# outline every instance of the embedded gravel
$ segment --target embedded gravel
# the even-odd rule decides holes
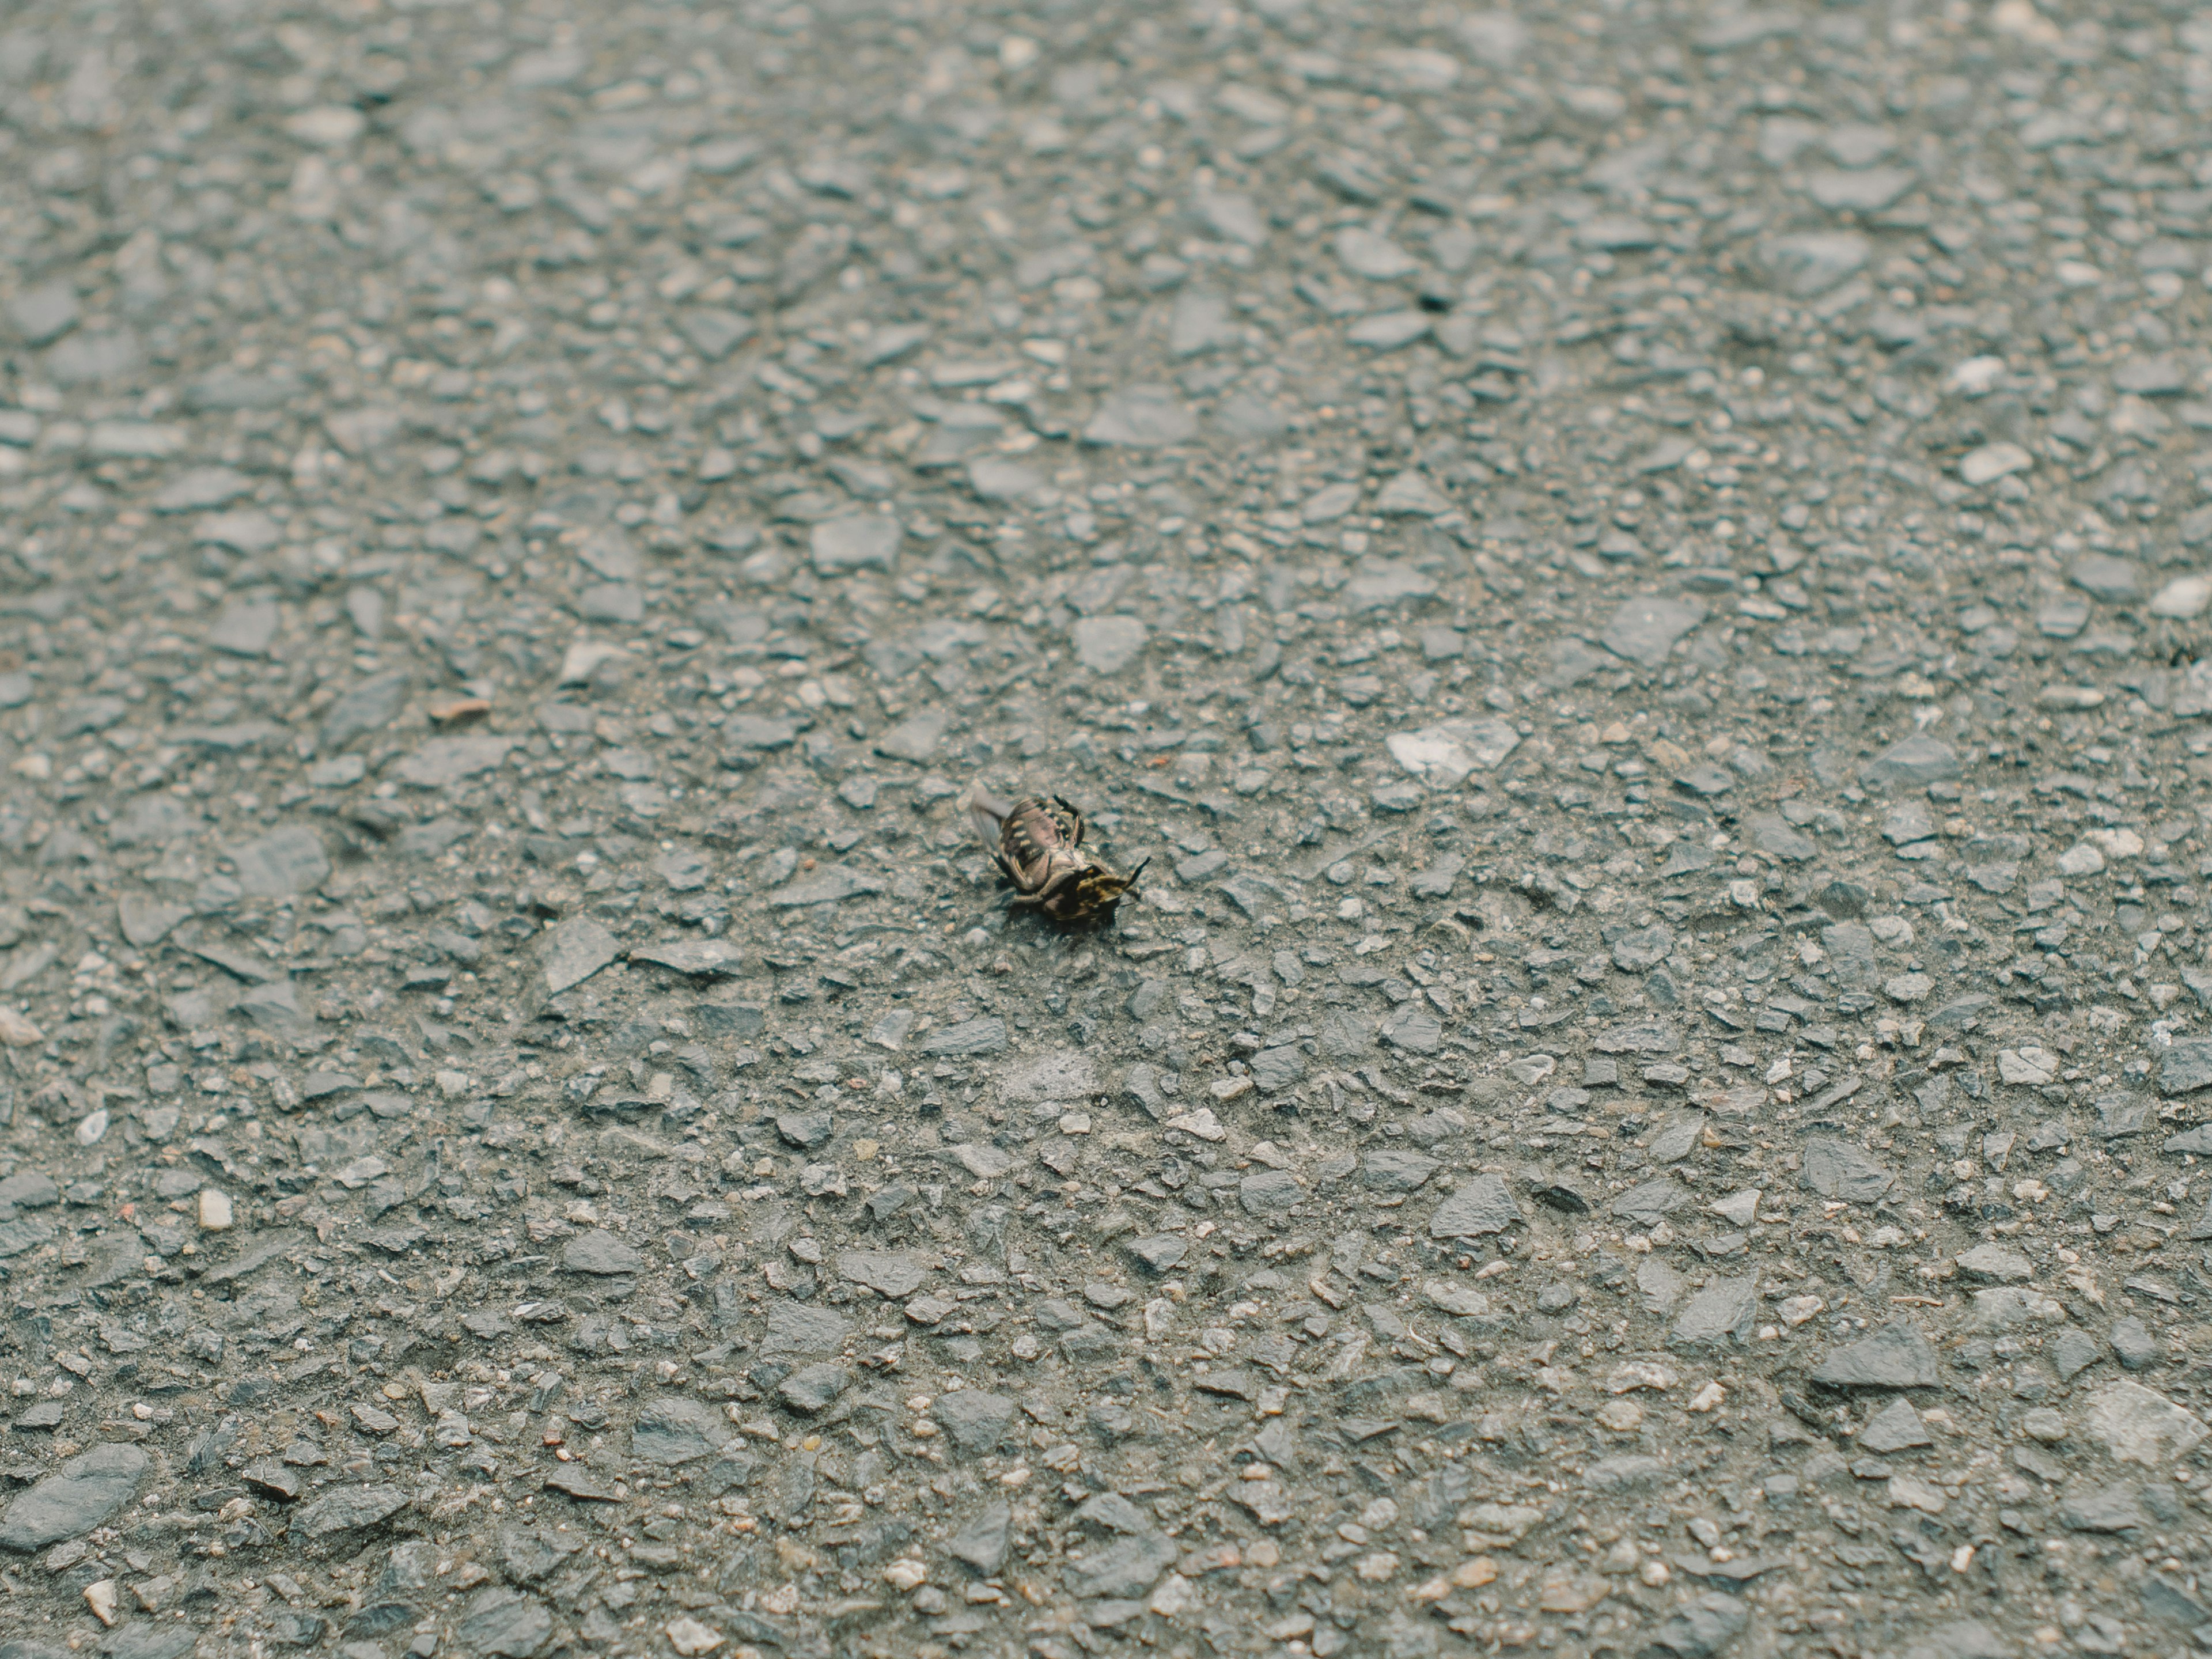
[[[2179,3],[1524,7],[746,0],[732,6],[27,0],[0,28],[0,1656],[784,1659],[1591,1653],[1657,1658],[2166,1653],[2212,1641],[2209,1187],[2212,520],[2212,25]],[[1101,859],[1145,874],[1109,926],[1068,933],[1012,911],[960,800],[976,781],[1074,801]]]

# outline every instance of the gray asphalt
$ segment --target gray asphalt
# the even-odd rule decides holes
[[[1112,1655],[2001,1659],[2212,1646],[2204,1501],[2212,975],[2203,936],[2212,595],[2211,27],[2184,7],[1528,8],[789,3],[697,9],[185,1],[12,9],[0,34],[0,1656],[147,1659]],[[963,803],[1065,797],[1098,867],[1142,873],[1113,912],[1072,929],[1017,904]]]

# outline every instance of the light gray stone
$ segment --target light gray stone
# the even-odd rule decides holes
[[[571,916],[548,931],[543,939],[541,961],[544,982],[549,994],[556,995],[574,987],[617,960],[621,954],[619,944],[603,925],[588,916]]]
[[[1747,1340],[1752,1334],[1758,1309],[1756,1275],[1734,1279],[1717,1279],[1695,1292],[1683,1306],[1668,1334],[1668,1346],[1687,1350],[1711,1348]]]
[[[562,1265],[568,1272],[600,1276],[635,1275],[646,1267],[644,1255],[625,1239],[604,1229],[595,1228],[568,1241],[562,1249]]]
[[[901,1301],[921,1289],[927,1281],[931,1268],[927,1259],[915,1252],[845,1250],[837,1257],[840,1274],[850,1282],[866,1286],[887,1297]]]
[[[341,749],[361,735],[380,731],[396,719],[405,704],[412,680],[409,672],[402,668],[371,676],[356,683],[332,702],[324,721],[320,741],[325,749]]]
[[[1480,1173],[1462,1182],[1438,1205],[1431,1217],[1429,1228],[1431,1237],[1438,1239],[1480,1237],[1502,1232],[1523,1220],[1523,1212],[1501,1176]]]
[[[1409,1194],[1425,1183],[1438,1166],[1437,1160],[1412,1149],[1386,1146],[1370,1149],[1362,1155],[1363,1179],[1368,1188],[1387,1194]]]
[[[1860,768],[1860,780],[1868,788],[1879,790],[1923,788],[1930,784],[1954,780],[1960,776],[1960,766],[1956,752],[1948,744],[1925,734],[1915,734],[1894,744]]]
[[[781,1299],[770,1303],[759,1351],[764,1358],[824,1354],[839,1350],[851,1329],[850,1322],[831,1310]]]
[[[1000,1571],[1008,1553],[1012,1522],[1011,1506],[1003,1500],[989,1502],[945,1541],[945,1553],[972,1568],[979,1576],[992,1577]]]
[[[894,567],[904,536],[899,520],[884,514],[854,514],[830,519],[814,526],[810,534],[810,552],[814,568],[822,574],[834,575],[866,569],[890,570]]]
[[[1978,1284],[2008,1284],[2026,1281],[2033,1276],[2033,1267],[2028,1258],[2015,1248],[1990,1243],[1960,1252],[1955,1261],[1960,1276]]]
[[[1071,637],[1078,661],[1087,669],[1100,674],[1115,674],[1130,665],[1141,654],[1149,639],[1149,631],[1139,619],[1125,616],[1103,616],[1081,618],[1071,628]]]
[[[1196,416],[1165,386],[1146,384],[1129,386],[1108,397],[1083,431],[1084,441],[1093,445],[1138,447],[1158,447],[1186,442],[1197,434]]]
[[[1855,1443],[1861,1449],[1880,1455],[1934,1444],[1934,1440],[1924,1422],[1908,1400],[1899,1395],[1870,1419],[1858,1435]]]
[[[1601,636],[1602,643],[1615,654],[1653,670],[1663,663],[1682,637],[1705,618],[1706,607],[1698,600],[1644,593],[1621,602]]]
[[[2208,1436],[2207,1425],[2160,1392],[2133,1382],[2116,1379],[2091,1393],[2083,1408],[2081,1427],[2087,1437],[2102,1446],[2118,1461],[2135,1462],[2155,1470],[2164,1468],[2191,1452]]]
[[[942,709],[925,709],[915,712],[891,726],[876,741],[877,754],[918,764],[927,762],[934,756],[949,725],[951,717]]]
[[[518,740],[511,737],[495,734],[480,734],[460,737],[435,738],[424,742],[398,763],[393,772],[399,781],[418,788],[443,788],[499,768]]]
[[[921,1054],[935,1056],[980,1056],[1005,1052],[1008,1045],[1006,1022],[996,1016],[986,1016],[927,1033],[916,1047]]]
[[[231,849],[228,855],[236,867],[240,889],[251,897],[284,898],[319,889],[329,879],[332,870],[319,836],[302,825],[287,825]]]

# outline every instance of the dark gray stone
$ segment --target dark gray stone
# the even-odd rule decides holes
[[[319,836],[301,825],[288,825],[231,849],[228,855],[236,866],[239,886],[248,896],[269,898],[286,897],[316,890],[329,879],[332,869]]]
[[[2069,1530],[2109,1534],[2150,1527],[2152,1519],[2146,1512],[2136,1485],[2124,1482],[2092,1488],[2069,1489],[2060,1504],[2059,1519]]]
[[[1258,1089],[1264,1093],[1274,1093],[1291,1087],[1304,1079],[1307,1071],[1305,1055],[1295,1046],[1284,1045],[1263,1049],[1253,1056],[1249,1063],[1250,1073]]]
[[[25,1553],[63,1540],[75,1538],[103,1523],[134,1496],[149,1466],[147,1453],[135,1443],[101,1443],[70,1459],[15,1498],[0,1517],[0,1548]]]
[[[1650,1648],[1675,1659],[1711,1659],[1743,1632],[1748,1621],[1748,1612],[1737,1598],[1718,1591],[1707,1591],[1679,1607],[1654,1629],[1650,1638]]]
[[[663,941],[629,948],[629,961],[662,967],[693,978],[714,980],[732,977],[738,972],[743,954],[736,948],[720,939]]]
[[[1439,858],[1431,866],[1411,878],[1407,890],[1415,896],[1424,898],[1443,898],[1449,895],[1459,876],[1467,867],[1467,859],[1458,854],[1448,854]]]
[[[776,1394],[791,1409],[810,1416],[832,1405],[851,1385],[853,1373],[843,1364],[833,1362],[819,1362],[796,1371],[780,1383]]]
[[[546,990],[555,996],[574,988],[616,961],[622,953],[619,944],[603,925],[587,915],[569,916],[544,934],[540,957]]]
[[[1613,942],[1612,957],[1614,965],[1624,972],[1642,974],[1660,964],[1673,952],[1675,941],[1673,931],[1663,924],[1656,924],[1626,933]]]
[[[801,1151],[811,1151],[827,1143],[834,1133],[834,1121],[830,1113],[820,1109],[777,1114],[775,1121],[777,1134],[787,1145]]]
[[[331,750],[341,750],[359,736],[384,730],[396,719],[405,704],[411,684],[410,672],[405,670],[393,670],[358,681],[332,702],[324,720],[320,746]]]
[[[1003,1018],[988,1015],[928,1033],[918,1046],[919,1052],[932,1056],[981,1056],[1005,1052],[1007,1047],[1007,1027]]]
[[[947,1540],[945,1552],[984,1577],[997,1575],[1007,1557],[1012,1519],[1009,1504],[1001,1500],[989,1503]]]
[[[760,1350],[765,1358],[790,1354],[799,1356],[833,1352],[841,1347],[852,1328],[848,1321],[831,1310],[781,1299],[770,1304]]]
[[[2152,1575],[2143,1579],[2141,1594],[2142,1605],[2146,1616],[2179,1629],[2193,1631],[2212,1623],[2212,1610],[2182,1587],[2163,1575]]]
[[[538,1599],[501,1586],[481,1589],[470,1601],[453,1627],[453,1642],[465,1654],[490,1656],[495,1659],[532,1659],[546,1647],[556,1632],[552,1612]]]
[[[842,863],[825,864],[769,894],[769,902],[776,908],[789,908],[836,902],[881,891],[884,884],[883,878],[868,872],[854,869]]]
[[[2014,1248],[1990,1243],[1961,1252],[1955,1261],[1960,1276],[1977,1284],[2023,1283],[2033,1277],[2033,1266],[2025,1255]]]
[[[971,1455],[994,1450],[1005,1440],[1012,1425],[1017,1404],[1012,1399],[973,1389],[963,1389],[938,1395],[932,1412],[955,1447]]]
[[[135,1621],[118,1627],[102,1640],[99,1649],[105,1659],[181,1659],[197,1645],[198,1632],[189,1626]],[[28,1650],[24,1659],[34,1659],[47,1650],[26,1643],[22,1644]],[[0,1647],[0,1659],[6,1659],[8,1649]]]
[[[0,1223],[0,1259],[11,1258],[34,1249],[48,1241],[56,1231],[51,1223],[39,1219],[25,1218]]]
[[[703,1402],[684,1397],[666,1397],[652,1401],[641,1409],[632,1430],[632,1455],[643,1462],[672,1468],[710,1455],[728,1442],[732,1432],[727,1424]]]
[[[721,731],[725,747],[737,750],[771,752],[791,747],[802,726],[802,722],[788,717],[739,714],[726,720]]]
[[[1662,1177],[1641,1183],[1612,1200],[1611,1212],[1624,1221],[1646,1228],[1655,1225],[1690,1200],[1689,1192],[1670,1178]]]
[[[484,734],[428,739],[392,767],[392,775],[411,787],[426,789],[444,788],[499,768],[517,741],[508,736]]]
[[[1937,1356],[1925,1337],[1911,1325],[1899,1321],[1885,1326],[1868,1336],[1834,1352],[1812,1372],[1812,1381],[1832,1388],[1898,1389],[1936,1386],[1939,1381]]]
[[[0,1204],[21,1209],[40,1209],[52,1206],[61,1200],[61,1189],[44,1171],[25,1169],[0,1182]]]
[[[1385,1017],[1380,1024],[1380,1033],[1384,1042],[1405,1052],[1419,1054],[1435,1054],[1442,1048],[1445,1036],[1442,1022],[1431,1010],[1418,1003],[1408,1002]]]
[[[1895,1183],[1895,1175],[1855,1144],[1826,1137],[1813,1137],[1805,1143],[1801,1176],[1802,1185],[1824,1198],[1869,1205],[1880,1200]]]
[[[1960,1620],[1936,1626],[1926,1637],[1905,1650],[1904,1659],[2014,1659],[2017,1650],[2014,1644],[1976,1620]]]
[[[1074,1520],[1097,1534],[1137,1535],[1155,1529],[1152,1517],[1129,1499],[1111,1491],[1097,1493],[1083,1502],[1075,1511]]]
[[[2212,1085],[2212,1036],[2185,1036],[2173,1038],[2158,1062],[2158,1085],[2161,1092],[2169,1096],[2192,1093]]]
[[[1592,1045],[1601,1054],[1637,1054],[1657,1055],[1678,1053],[1682,1044],[1679,1034],[1662,1019],[1613,1026],[1600,1030]]]
[[[562,1265],[568,1272],[602,1276],[633,1275],[644,1269],[645,1259],[641,1252],[618,1236],[603,1229],[595,1229],[570,1240],[562,1249]]]
[[[1323,1054],[1334,1060],[1358,1059],[1371,1053],[1375,1046],[1374,1028],[1370,1022],[1346,1009],[1329,1009],[1320,1018],[1318,1040]]]
[[[2124,1370],[2133,1372],[2148,1370],[2162,1358],[2162,1350],[2142,1320],[2130,1315],[2114,1319],[2110,1334],[2110,1343],[2115,1358]]]
[[[294,1525],[310,1539],[319,1539],[345,1532],[362,1530],[380,1524],[407,1506],[411,1498],[404,1490],[392,1485],[342,1488],[305,1506],[295,1516]]]
[[[1666,1482],[1669,1474],[1667,1465],[1656,1458],[1639,1454],[1626,1454],[1599,1459],[1584,1469],[1583,1482],[1592,1491],[1610,1494],[1649,1491]]]
[[[1178,1266],[1188,1257],[1188,1242],[1180,1234],[1164,1233],[1144,1236],[1126,1241],[1121,1248],[1152,1273],[1164,1274]]]
[[[1176,1542],[1154,1531],[1124,1538],[1068,1564],[1064,1573],[1068,1590],[1079,1598],[1141,1598],[1180,1556]]]
[[[1425,1184],[1438,1166],[1437,1161],[1410,1148],[1381,1147],[1370,1149],[1362,1155],[1364,1183],[1371,1189],[1389,1194],[1409,1194]]]
[[[1878,982],[1880,975],[1875,937],[1867,925],[1855,920],[1831,924],[1822,929],[1821,943],[1829,957],[1831,978],[1841,988],[1868,989]]]
[[[1274,1218],[1285,1215],[1302,1201],[1305,1193],[1294,1176],[1285,1171],[1263,1169],[1243,1178],[1239,1185],[1239,1200],[1247,1213],[1261,1218]]]
[[[2070,1382],[2080,1372],[2103,1358],[2105,1355],[2093,1338],[2079,1328],[2069,1325],[2063,1328],[2045,1340],[2044,1352],[2063,1382]]]

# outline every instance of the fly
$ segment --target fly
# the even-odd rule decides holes
[[[1018,891],[1013,905],[1036,908],[1054,922],[1085,926],[1110,917],[1121,897],[1133,888],[1144,864],[1123,876],[1110,871],[1081,848],[1085,828],[1079,811],[1062,797],[1030,796],[1011,801],[990,794],[979,781],[969,791],[964,803],[996,866]]]

